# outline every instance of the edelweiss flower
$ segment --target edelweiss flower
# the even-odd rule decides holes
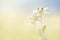
[[[34,14],[33,15],[31,19],[32,19],[32,23],[34,24],[34,29],[35,29],[38,34],[39,32],[39,34],[42,38],[42,40],[47,40],[46,36],[45,36],[44,32],[46,28],[46,25],[42,25],[45,23],[42,22],[44,22],[42,18],[44,18],[44,14],[49,13],[45,11],[48,9],[46,8],[44,8],[40,7],[42,8],[37,8],[34,10],[33,11]],[[41,26],[39,26],[39,29],[36,24],[38,23],[36,22],[40,22],[41,24]],[[42,17],[42,15],[43,15],[43,16]],[[41,27],[41,28],[40,29],[40,27]]]
[[[45,14],[49,12],[46,12],[47,8],[38,8],[34,10],[33,9],[33,13]]]

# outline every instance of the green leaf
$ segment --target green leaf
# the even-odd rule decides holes
[[[46,25],[44,25],[42,29],[43,31],[44,32],[46,28]]]

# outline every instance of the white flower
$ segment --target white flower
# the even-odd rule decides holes
[[[33,15],[31,19],[32,19],[32,23],[34,24],[34,28],[37,33],[39,33],[39,34],[42,38],[42,40],[46,40],[46,36],[45,36],[44,32],[46,28],[46,25],[43,25],[43,21],[44,22],[42,19],[44,15],[44,14],[49,13],[45,11],[49,8],[44,8],[40,7],[42,8],[37,8],[34,10],[33,11],[34,14]],[[41,29],[40,26],[38,28],[37,23],[37,22],[41,22]],[[43,15],[43,16],[42,17],[42,15]]]
[[[32,13],[37,14],[37,13],[40,14],[44,14],[49,13],[45,11],[49,8],[38,8],[32,11],[34,12]]]

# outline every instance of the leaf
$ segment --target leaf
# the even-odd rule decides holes
[[[44,25],[42,29],[43,31],[44,32],[46,28],[46,25]]]

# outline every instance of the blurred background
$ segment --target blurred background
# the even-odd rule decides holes
[[[32,15],[32,10],[34,10],[34,9],[42,6],[43,7],[48,7],[48,10],[47,10],[49,13],[45,15],[45,19],[47,27],[46,28],[45,33],[48,40],[60,40],[60,0],[0,0],[0,40],[41,40],[41,37],[38,36],[38,32],[37,34],[33,28],[33,25],[31,24],[29,20],[31,19],[27,19]]]

